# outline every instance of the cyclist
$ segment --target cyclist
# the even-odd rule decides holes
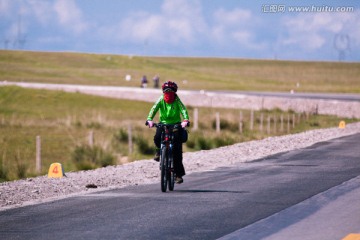
[[[175,182],[179,184],[183,182],[183,178],[182,178],[185,174],[185,170],[182,161],[182,149],[183,137],[186,132],[187,131],[183,129],[189,124],[189,118],[187,110],[185,106],[180,99],[176,93],[178,88],[177,83],[170,81],[166,81],[162,86],[163,95],[160,96],[160,97],[155,103],[148,114],[147,121],[150,128],[154,126],[153,118],[159,110],[160,119],[160,123],[167,124],[182,124],[178,131],[174,132],[173,161],[174,159],[174,171],[176,175]],[[160,157],[161,135],[161,129],[157,128],[154,138],[154,142],[157,148],[154,160],[158,162]],[[181,120],[181,114],[184,120]]]

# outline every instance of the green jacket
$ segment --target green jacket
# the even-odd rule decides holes
[[[153,106],[150,111],[148,115],[147,120],[151,120],[151,122],[159,109],[160,111],[160,122],[166,124],[173,124],[181,122],[181,118],[180,114],[183,116],[184,120],[189,120],[189,118],[187,110],[184,104],[183,104],[178,96],[176,96],[174,102],[170,104],[166,103],[164,99],[163,95],[162,95]]]

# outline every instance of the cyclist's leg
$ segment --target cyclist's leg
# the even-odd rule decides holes
[[[161,141],[161,132],[162,132],[161,128],[156,128],[156,132],[154,136],[154,143],[157,148],[160,149]]]
[[[156,152],[154,158],[155,161],[159,161],[160,155],[161,139],[161,129],[159,128],[157,128],[156,131],[154,138],[154,143],[156,147]]]
[[[182,128],[181,130],[175,133],[174,138],[173,156],[174,162],[174,170],[177,177],[181,177],[185,175],[185,170],[182,161],[183,160],[182,155],[182,142],[180,137],[182,133]]]

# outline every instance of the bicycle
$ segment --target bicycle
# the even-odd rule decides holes
[[[166,192],[167,187],[169,191],[173,191],[174,189],[176,175],[174,171],[173,153],[174,139],[174,132],[178,131],[181,126],[180,124],[170,124],[154,123],[154,126],[162,129],[161,137],[160,158],[160,163],[161,179],[160,184],[161,182],[161,188],[162,192]],[[145,125],[148,125],[147,121]]]

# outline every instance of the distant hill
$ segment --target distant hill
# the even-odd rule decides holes
[[[182,89],[197,90],[203,89],[208,90],[216,90],[271,91],[287,92],[293,90],[300,92],[321,92],[360,93],[360,63],[322,62],[308,62],[265,60],[257,60],[214,58],[188,58],[166,57],[148,57],[100,54],[95,54],[60,52],[40,52],[0,50],[0,80],[31,82],[83,84],[98,85],[131,86],[140,87],[140,81],[143,75],[146,75],[149,81],[148,88],[153,86],[152,78],[159,73],[161,83],[166,80],[175,80]],[[131,75],[131,81],[126,80],[127,75]]]

